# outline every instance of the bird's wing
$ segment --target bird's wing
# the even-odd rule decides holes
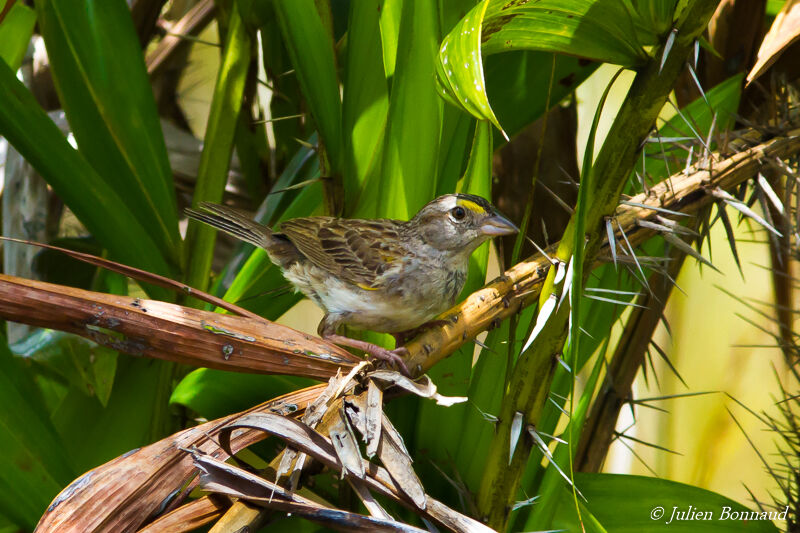
[[[315,264],[338,277],[368,290],[380,288],[383,275],[391,268],[392,264],[408,253],[401,244],[399,238],[400,223],[392,220],[368,220],[338,219],[330,217],[310,217],[288,220],[281,224],[280,231],[290,239],[303,255]]]

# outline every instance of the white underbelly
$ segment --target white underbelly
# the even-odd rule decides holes
[[[411,330],[428,321],[447,309],[452,303],[448,297],[433,297],[418,290],[409,290],[402,293],[392,293],[388,295],[386,291],[363,289],[345,281],[334,279],[314,265],[297,264],[284,271],[284,275],[292,284],[327,312],[343,315],[342,322],[354,328],[389,333]]]

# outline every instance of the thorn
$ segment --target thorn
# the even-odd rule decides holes
[[[744,276],[736,246],[736,240],[733,228],[725,208],[725,203],[721,201],[716,202],[719,217],[722,221],[730,247],[733,256],[742,278],[744,281]]]
[[[625,200],[621,202],[622,204],[641,208],[678,216],[690,217],[691,215],[689,214],[671,210],[664,208]]]
[[[544,249],[540,248],[536,242],[532,239],[531,238],[526,236],[526,238],[536,249],[539,253],[543,256],[553,265],[557,265],[558,261],[549,256]]]
[[[611,218],[607,216],[606,221],[606,226],[608,241],[612,256],[615,270],[618,270],[616,244],[615,235],[612,224]]]
[[[561,207],[570,215],[574,214],[574,209],[570,206],[540,180],[536,180],[536,185],[542,187],[559,205]]]
[[[523,414],[520,412],[515,412],[512,421],[510,431],[510,440],[509,461],[509,465],[510,465],[520,436],[522,431],[523,418]]]
[[[668,234],[662,234],[663,238],[669,243],[673,245],[680,250],[689,255],[718,272],[720,272],[712,263],[690,245],[678,237],[670,233]]]
[[[785,211],[783,203],[780,200],[774,190],[770,185],[762,173],[758,173],[757,178],[757,182],[775,208],[779,213],[779,214],[784,215]]]
[[[706,95],[697,77],[695,69],[691,64],[687,64],[689,72],[691,76],[702,96],[707,106],[711,109],[711,104],[710,104]]]
[[[644,286],[648,289],[649,292],[652,292],[648,283],[647,278],[639,262],[634,250],[631,245],[619,221],[617,221],[617,225],[627,245],[629,251],[640,273],[641,273]]]
[[[728,205],[739,211],[744,215],[750,217],[762,226],[779,237],[782,237],[782,234],[769,224],[766,220],[756,213],[748,206],[718,187],[710,191],[713,196],[722,200]]]
[[[673,28],[667,38],[662,55],[661,62],[659,68],[659,75],[667,59],[668,55],[672,48],[674,44],[677,34],[677,28]]]

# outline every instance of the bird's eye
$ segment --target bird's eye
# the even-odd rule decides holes
[[[459,206],[457,206],[451,210],[451,215],[454,220],[459,221],[463,220],[466,216],[466,212],[464,208]]]

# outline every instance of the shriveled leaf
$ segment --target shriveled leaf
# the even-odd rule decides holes
[[[231,436],[236,429],[247,428],[256,429],[285,439],[288,443],[326,465],[337,470],[341,467],[330,440],[297,421],[265,413],[260,413],[243,417],[220,432],[219,441],[223,449],[230,450]],[[428,496],[424,510],[418,508],[407,498],[387,470],[365,461],[365,470],[367,474],[364,480],[365,485],[371,490],[400,502],[455,531],[488,532],[493,531],[482,524],[455,511]]]
[[[364,438],[367,444],[366,449],[367,456],[371,458],[377,453],[377,449],[380,439],[382,424],[382,413],[383,397],[382,390],[372,381],[368,382],[367,402],[365,416],[365,420],[366,430],[364,434]]]
[[[756,79],[769,69],[787,49],[800,38],[800,0],[787,0],[773,22],[767,34],[764,38],[758,52],[756,63],[751,69],[747,76],[747,82],[749,83]]]
[[[136,533],[160,533],[166,531],[174,531],[199,528],[219,518],[230,506],[220,498],[211,498],[207,496],[190,502],[160,517]]]
[[[424,376],[416,381],[413,381],[407,377],[397,372],[384,370],[379,370],[369,374],[369,378],[396,385],[419,396],[436,400],[437,404],[447,406],[467,401],[467,397],[448,397],[440,395],[436,391],[436,387],[428,377]]]
[[[423,530],[386,518],[369,517],[323,506],[312,500],[299,495],[237,467],[231,465],[204,454],[193,453],[194,461],[203,472],[200,485],[206,490],[242,499],[265,507],[299,515],[310,520],[344,531],[350,531],[398,533],[423,533]]]
[[[141,449],[134,450],[88,472],[73,482],[59,494],[42,517],[37,528],[38,533],[63,532],[86,533],[136,531],[143,522],[156,513],[170,508],[180,488],[195,475],[194,463],[184,449],[194,448],[211,453],[221,454],[215,439],[222,427],[248,414],[259,412],[277,412],[287,414],[303,409],[321,390],[322,386],[315,386],[266,402],[247,411],[184,430]],[[262,432],[239,432],[229,443],[231,451],[235,452],[263,438]]]
[[[363,462],[355,435],[345,414],[343,409],[339,409],[338,416],[334,415],[334,421],[329,429],[328,433],[337,455],[342,465],[342,476],[350,473],[360,480],[365,475]]]
[[[427,500],[424,489],[412,466],[412,460],[401,436],[391,424],[384,414],[382,422],[383,430],[380,436],[377,451],[377,455],[392,477],[401,489],[414,503],[420,509],[425,509]]]

